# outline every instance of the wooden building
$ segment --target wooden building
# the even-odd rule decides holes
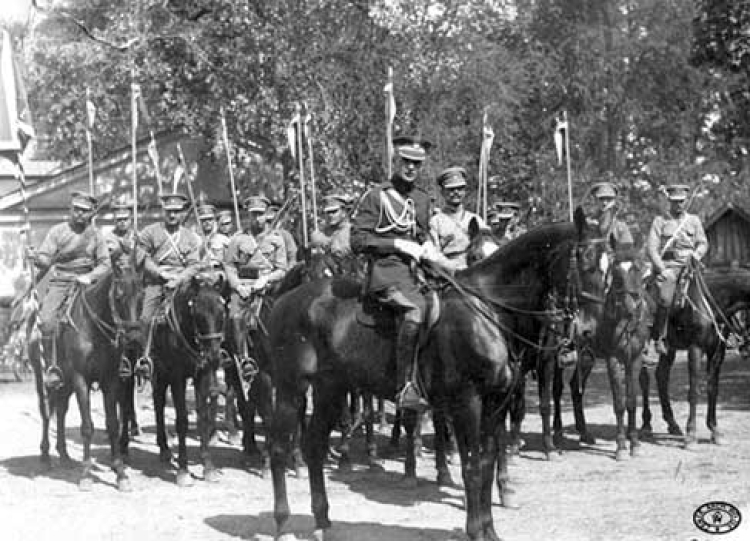
[[[709,251],[703,261],[708,268],[717,270],[730,269],[750,269],[750,214],[744,210],[736,207],[730,203],[722,207],[712,214],[706,222],[705,228],[709,244]]]

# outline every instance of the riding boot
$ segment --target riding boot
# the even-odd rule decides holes
[[[63,372],[57,364],[57,360],[55,338],[55,334],[43,334],[41,342],[44,357],[45,371],[43,379],[45,386],[52,390],[59,388],[63,385]]]
[[[644,364],[650,367],[658,364],[658,358],[666,354],[668,350],[665,338],[668,313],[668,308],[661,306],[657,306],[651,331],[651,337],[655,355],[649,355],[644,357]]]
[[[258,363],[249,353],[251,346],[250,342],[251,338],[244,328],[242,319],[234,318],[232,321],[234,336],[240,338],[236,338],[236,345],[238,351],[240,376],[244,382],[251,383],[259,372],[259,367]]]
[[[420,324],[410,321],[404,321],[401,325],[397,338],[396,351],[397,376],[399,381],[404,383],[402,388],[397,394],[397,408],[419,411],[424,411],[430,406],[422,395],[416,381],[416,375],[413,370],[418,344],[420,328]]]

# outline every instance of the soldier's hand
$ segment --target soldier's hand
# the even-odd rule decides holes
[[[311,245],[315,247],[320,246],[324,246],[328,243],[328,238],[325,234],[318,230],[315,230],[311,233],[310,240]]]
[[[394,247],[400,252],[418,261],[421,259],[424,252],[423,246],[413,241],[402,239],[395,239],[394,242]]]
[[[79,284],[85,286],[91,285],[92,284],[92,280],[90,276],[83,274],[85,275],[82,275],[76,276],[75,281]]]
[[[257,291],[264,289],[268,285],[268,281],[267,277],[263,276],[261,276],[254,283],[252,288]]]
[[[425,242],[422,246],[422,252],[421,259],[432,262],[437,262],[440,258],[440,253],[434,245],[430,242]]]
[[[177,278],[173,278],[169,280],[168,280],[166,284],[165,283],[165,288],[169,290],[173,290],[177,288],[179,284],[179,280]]]

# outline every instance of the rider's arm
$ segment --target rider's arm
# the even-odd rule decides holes
[[[50,229],[42,243],[34,255],[34,265],[45,273],[51,267],[54,262],[55,256],[58,254],[61,241],[62,228],[60,227],[64,224],[58,224]]]
[[[108,247],[103,235],[99,232],[97,232],[93,257],[93,270],[87,275],[93,283],[99,279],[111,269],[111,260]]]
[[[286,248],[285,243],[280,233],[272,237],[272,242],[275,250],[270,255],[269,260],[273,268],[273,269],[267,276],[268,283],[271,283],[282,279],[286,273],[288,269]]]
[[[152,257],[156,254],[157,248],[155,234],[156,229],[151,226],[147,226],[138,236],[138,245],[142,251],[143,257],[143,266],[145,274],[153,278],[159,278],[160,274],[158,266]]]
[[[659,269],[664,269],[664,264],[660,253],[661,247],[661,234],[664,220],[661,216],[657,216],[652,223],[647,239],[646,246],[646,254],[654,266]]]
[[[366,193],[361,202],[357,212],[352,221],[351,238],[351,245],[354,252],[386,255],[398,252],[394,244],[394,238],[387,238],[375,232],[380,216],[380,190],[376,189]]]
[[[697,216],[693,216],[694,226],[694,240],[695,244],[694,251],[694,257],[699,260],[708,252],[708,243],[704,228],[700,220]]]
[[[179,273],[179,281],[182,282],[188,280],[198,273],[202,265],[201,252],[202,243],[200,238],[195,234],[188,230],[182,237],[182,241],[186,244],[179,249],[185,248],[184,259],[184,270]]]

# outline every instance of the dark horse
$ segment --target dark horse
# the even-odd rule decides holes
[[[498,541],[491,512],[491,496],[496,460],[504,467],[504,445],[496,445],[504,430],[504,418],[520,374],[511,361],[508,336],[520,337],[532,319],[541,325],[546,319],[563,317],[574,330],[579,298],[582,291],[578,265],[582,245],[587,241],[584,212],[576,211],[576,224],[555,224],[541,227],[526,235],[523,242],[510,243],[485,260],[461,273],[441,290],[441,317],[428,333],[420,357],[420,376],[436,412],[451,416],[461,459],[467,511],[467,532],[471,540]],[[287,448],[296,425],[299,404],[309,385],[313,386],[314,407],[304,443],[318,540],[330,524],[323,469],[330,432],[341,412],[346,393],[354,389],[367,390],[378,396],[393,397],[395,390],[394,337],[358,322],[360,283],[340,278],[307,283],[279,298],[269,320],[268,330],[274,353],[274,381],[276,389],[272,444],[272,467],[278,535],[288,537],[290,526],[285,474]],[[416,477],[413,455],[414,413],[403,415],[407,436],[406,478]],[[444,456],[443,430],[436,427],[436,457]],[[448,471],[442,459],[437,471]]]
[[[167,388],[171,388],[176,417],[176,429],[178,437],[177,484],[182,487],[191,484],[192,480],[187,468],[188,462],[186,440],[188,425],[188,415],[186,399],[187,380],[193,377],[200,443],[200,454],[205,481],[218,481],[218,471],[214,465],[209,452],[209,441],[214,429],[214,410],[211,406],[211,392],[218,393],[216,374],[221,358],[221,344],[224,338],[226,306],[222,293],[224,281],[222,274],[210,271],[200,273],[183,283],[166,297],[164,311],[164,322],[154,326],[152,349],[154,356],[153,400],[156,419],[157,441],[162,462],[169,463],[172,459],[166,435],[164,414]]]
[[[41,459],[46,465],[50,464],[48,431],[50,416],[54,411],[57,416],[57,451],[62,461],[67,464],[73,463],[67,451],[65,436],[65,419],[71,394],[76,393],[81,419],[81,432],[83,443],[83,464],[78,486],[84,490],[89,489],[93,481],[92,475],[91,442],[94,429],[91,413],[90,396],[91,385],[97,381],[102,391],[113,470],[116,474],[118,490],[126,491],[130,489],[130,483],[125,471],[123,455],[127,453],[128,435],[121,422],[132,403],[118,371],[119,357],[132,347],[136,347],[140,340],[138,317],[142,295],[141,274],[134,269],[118,273],[108,273],[96,283],[85,288],[79,287],[74,291],[56,337],[57,358],[64,375],[63,388],[48,392],[43,383],[43,371],[38,337],[30,343],[30,355],[34,368],[42,424]]]
[[[746,286],[740,287],[720,274],[703,274],[697,263],[691,260],[677,283],[687,283],[686,290],[678,285],[668,323],[667,340],[669,347],[667,354],[660,357],[655,373],[663,416],[671,435],[684,436],[675,419],[669,396],[669,378],[677,350],[687,349],[689,382],[688,396],[689,412],[684,443],[685,449],[692,449],[697,445],[696,426],[696,410],[700,383],[699,365],[704,354],[708,357],[706,363],[708,402],[707,426],[711,432],[711,442],[718,444],[725,443],[724,435],[719,429],[716,417],[716,410],[720,369],[724,359],[726,347],[725,338],[720,331],[720,324],[727,322],[724,313],[730,313],[734,305],[746,303],[749,296]],[[652,434],[651,413],[648,402],[649,384],[648,371],[642,370],[641,377],[643,400],[642,433],[645,437]]]

